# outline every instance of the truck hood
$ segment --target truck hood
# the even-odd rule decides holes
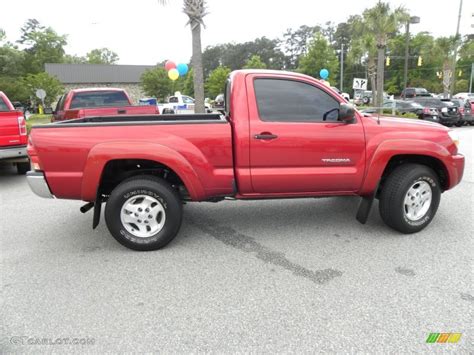
[[[437,123],[425,121],[419,119],[409,118],[400,118],[392,117],[380,116],[380,126],[390,128],[398,128],[401,130],[432,130],[448,132],[449,129]],[[378,119],[376,116],[365,116],[372,118],[376,123]]]

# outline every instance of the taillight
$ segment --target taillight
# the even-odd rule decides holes
[[[18,119],[19,132],[20,136],[26,136],[27,134],[26,120],[25,120],[24,116],[19,115],[17,119]]]
[[[430,114],[431,111],[430,108],[425,107],[424,109],[423,107],[423,113],[428,114]]]
[[[32,170],[36,171],[40,171],[41,169],[40,161],[35,148],[34,147],[31,136],[30,136],[28,140],[27,150],[28,156],[29,156]]]

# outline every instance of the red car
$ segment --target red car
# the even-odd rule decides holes
[[[131,101],[125,90],[113,88],[84,88],[72,90],[61,96],[53,113],[52,122],[72,119],[88,117],[118,115],[136,115],[157,114],[159,112],[156,106],[133,106]]]
[[[19,174],[24,174],[29,170],[30,166],[26,150],[27,144],[27,133],[26,122],[23,113],[16,110],[6,95],[0,91],[0,163],[12,163],[16,165]]]
[[[109,117],[68,121],[33,128],[28,149],[34,171],[28,173],[28,181],[33,191],[43,197],[84,200],[83,212],[94,208],[93,228],[99,223],[101,205],[106,202],[105,219],[110,232],[121,244],[136,250],[153,250],[163,247],[175,237],[181,226],[184,201],[218,201],[226,199],[262,199],[337,196],[362,196],[356,218],[362,223],[366,222],[374,199],[378,197],[380,214],[387,225],[403,233],[415,233],[426,227],[435,216],[440,200],[441,193],[456,186],[463,176],[464,156],[458,153],[457,140],[452,131],[438,124],[409,119],[366,117],[355,110],[330,88],[311,77],[296,73],[260,70],[243,70],[232,73],[227,84],[225,99],[225,115],[213,114]]]

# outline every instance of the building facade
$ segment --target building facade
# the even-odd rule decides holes
[[[155,68],[151,65],[132,65],[88,64],[67,64],[47,63],[44,70],[50,75],[55,77],[64,85],[65,91],[78,88],[113,87],[121,88],[127,91],[135,105],[141,97],[145,96],[140,85],[140,77],[146,70]]]

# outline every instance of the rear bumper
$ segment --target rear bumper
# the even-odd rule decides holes
[[[453,124],[457,123],[460,119],[460,117],[458,116],[441,116],[443,115],[439,116],[440,123],[445,124]]]
[[[54,196],[51,192],[48,185],[43,173],[41,172],[29,171],[31,172],[27,172],[27,181],[29,185],[31,190],[37,195],[44,198],[54,198]]]
[[[22,146],[4,147],[0,147],[0,160],[14,160],[19,162],[22,161],[28,161],[28,158],[26,149],[26,145]]]
[[[464,170],[465,163],[465,159],[463,155],[461,154],[456,154],[458,155],[451,156],[450,159],[448,166],[449,181],[449,185],[446,189],[450,189],[459,184],[462,179]]]

